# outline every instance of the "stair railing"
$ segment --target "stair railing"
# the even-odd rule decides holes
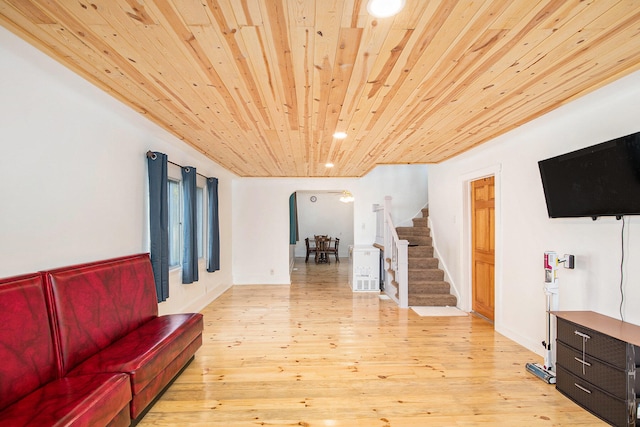
[[[384,269],[385,275],[385,293],[402,308],[408,308],[408,240],[400,240],[397,233],[391,217],[391,196],[386,196],[382,208],[378,205],[373,205],[377,215],[376,243],[382,243],[384,248],[383,260],[387,264]],[[382,238],[383,242],[378,242]]]

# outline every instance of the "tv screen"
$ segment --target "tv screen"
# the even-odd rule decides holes
[[[640,132],[538,162],[549,218],[571,217],[588,217],[636,215],[640,214]]]

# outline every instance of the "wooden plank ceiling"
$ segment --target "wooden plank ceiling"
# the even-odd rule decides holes
[[[248,177],[360,177],[379,164],[437,163],[459,154],[609,82],[640,69],[640,0],[589,0],[406,0],[406,8],[394,18],[375,19],[367,14],[364,0],[0,0],[0,23],[91,82],[127,104],[235,174]],[[335,131],[347,131],[347,139],[339,140],[332,136]]]

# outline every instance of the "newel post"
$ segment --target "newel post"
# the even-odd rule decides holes
[[[397,273],[399,275],[398,279],[399,308],[408,308],[408,244],[409,244],[408,240],[398,240],[397,245],[398,246]]]
[[[384,228],[384,244],[383,259],[385,275],[385,283],[389,283],[388,281],[389,277],[388,276],[387,271],[393,267],[392,263],[393,255],[392,239],[393,237],[390,230],[391,224],[389,224],[390,213],[391,209],[391,204],[392,196],[385,196],[383,206]],[[388,266],[386,264],[389,259]]]

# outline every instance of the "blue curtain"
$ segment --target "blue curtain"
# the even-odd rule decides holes
[[[218,178],[207,178],[208,222],[208,237],[207,242],[208,246],[207,251],[208,255],[207,266],[207,272],[214,272],[220,269],[220,249],[219,226],[218,199]]]
[[[182,269],[182,284],[188,284],[198,280],[198,261],[197,238],[197,190],[196,181],[197,175],[195,167],[182,167],[183,203],[183,246]]]
[[[294,192],[290,197],[289,202],[290,226],[290,244],[295,245],[298,240],[298,229],[297,206],[297,193]]]
[[[168,191],[167,158],[165,154],[157,152],[147,152],[149,188],[150,255],[158,302],[164,302],[169,296],[169,256],[168,233]]]

